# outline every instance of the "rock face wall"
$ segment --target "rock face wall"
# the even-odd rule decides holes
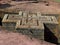
[[[57,20],[56,20],[55,16],[42,16],[41,13],[36,12],[38,13],[28,13],[20,11],[19,14],[20,15],[10,14],[5,14],[4,19],[3,17],[2,23],[3,27],[7,29],[8,30],[18,30],[18,32],[19,32],[26,35],[34,37],[39,39],[44,40],[44,31],[45,27],[44,29],[44,23],[48,28],[52,29],[55,28],[58,24]]]

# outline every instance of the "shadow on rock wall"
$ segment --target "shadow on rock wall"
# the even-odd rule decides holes
[[[47,28],[45,24],[43,25],[45,26],[44,35],[45,41],[56,44],[58,43],[58,39],[57,38],[53,33],[54,32],[52,32]]]
[[[2,18],[0,18],[0,26],[2,26]]]
[[[11,7],[11,5],[9,4],[0,4],[0,8],[3,9],[4,8]]]

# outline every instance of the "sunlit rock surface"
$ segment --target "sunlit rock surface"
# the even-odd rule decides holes
[[[15,33],[11,32],[3,31],[5,29],[1,29],[1,26],[0,28],[0,45],[56,45],[51,43],[50,43],[40,40],[34,39],[36,38],[31,38],[25,35],[23,35],[19,33]]]

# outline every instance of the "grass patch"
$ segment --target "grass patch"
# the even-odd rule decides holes
[[[60,0],[55,0],[56,2],[60,2]]]

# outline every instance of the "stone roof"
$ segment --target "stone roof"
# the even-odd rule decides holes
[[[40,29],[44,29],[43,23],[46,24],[58,24],[57,19],[56,20],[55,16],[42,16],[41,13],[36,14],[38,13],[34,14],[33,13],[31,14],[32,13],[28,14],[24,12],[21,12],[20,10],[19,15],[13,15],[5,14],[4,18],[3,18],[2,22],[12,22],[16,23],[17,27],[22,28],[34,28],[38,29],[36,28]],[[40,15],[39,16],[39,14],[40,14]],[[18,23],[18,24],[17,25],[17,23]]]

